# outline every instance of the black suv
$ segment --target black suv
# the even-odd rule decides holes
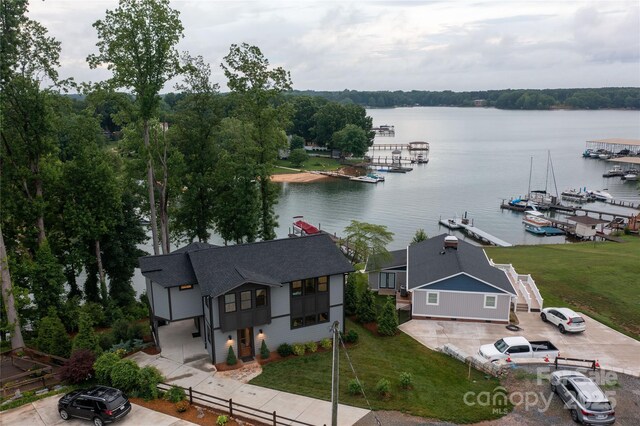
[[[58,403],[58,410],[62,419],[66,420],[75,417],[92,420],[95,426],[102,426],[106,423],[113,422],[123,417],[131,411],[131,405],[127,397],[124,393],[117,389],[104,386],[97,386],[92,388],[83,390],[75,390],[63,396]]]

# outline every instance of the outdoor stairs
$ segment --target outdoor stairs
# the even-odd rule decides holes
[[[532,312],[540,312],[541,310],[540,304],[539,304],[538,300],[534,297],[532,297],[531,301],[531,305],[529,311]],[[530,295],[534,294],[531,287],[529,282],[523,281],[524,287],[526,288]],[[526,307],[526,303],[525,306]],[[526,308],[525,309],[526,312]]]

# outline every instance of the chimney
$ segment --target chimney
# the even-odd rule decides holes
[[[457,250],[458,245],[458,241],[457,237],[449,235],[444,238],[444,246],[445,250],[448,248],[453,248],[451,249]]]

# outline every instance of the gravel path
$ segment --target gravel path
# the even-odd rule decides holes
[[[549,367],[522,366],[512,370],[507,378],[503,382],[503,386],[509,390],[511,400],[517,402],[522,399],[522,403],[516,405],[512,412],[497,420],[487,421],[474,424],[473,426],[537,426],[574,425],[567,410],[558,396],[551,394],[548,379],[544,378],[553,370]],[[603,371],[598,371],[596,376],[591,376],[609,396],[613,403],[615,399],[616,426],[636,426],[640,424],[640,378],[621,374]],[[374,413],[383,425],[395,426],[408,425],[443,426],[455,426],[454,424],[416,417],[393,411],[378,411]],[[377,426],[373,412],[358,421],[355,426]]]

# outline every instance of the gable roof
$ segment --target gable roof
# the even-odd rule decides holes
[[[199,284],[202,295],[217,296],[246,283],[254,283],[271,286],[280,286],[284,283],[301,279],[352,272],[353,268],[333,242],[328,234],[315,235],[228,246],[204,246],[200,243],[193,243],[168,255],[148,256],[139,258],[140,268],[144,276],[165,287],[171,287],[183,284]]]
[[[374,267],[375,262],[376,258],[381,256],[370,256],[367,260],[365,267],[365,272],[369,272],[383,269],[399,267],[400,266],[406,266],[407,262],[407,252],[406,248],[389,252],[390,256],[388,259],[382,259],[376,267]]]
[[[175,250],[171,253],[186,253],[191,251],[209,248],[218,247],[215,245],[209,244],[205,242],[193,242],[183,247]]]
[[[517,294],[504,272],[490,265],[483,249],[461,240],[458,241],[457,249],[451,248],[444,248],[444,238],[449,235],[445,233],[416,244],[409,246],[408,263],[408,289],[414,289],[458,274],[463,273],[510,293]]]

